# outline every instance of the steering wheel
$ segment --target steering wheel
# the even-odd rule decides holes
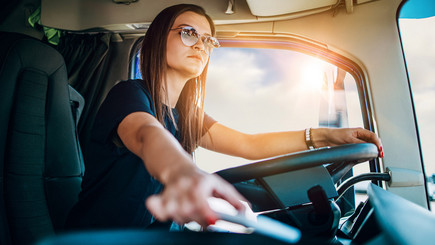
[[[371,160],[379,156],[377,145],[369,143],[351,144],[314,149],[280,156],[248,164],[219,171],[215,173],[229,182],[251,203],[253,211],[258,212],[266,211],[267,215],[275,219],[299,228],[309,237],[327,237],[332,238],[337,230],[341,216],[340,208],[332,199],[338,196],[335,185],[354,165]]]
[[[215,173],[231,183],[252,205],[252,209],[257,212],[266,211],[270,217],[300,228],[306,235],[314,237],[333,237],[338,228],[341,213],[339,207],[331,200],[338,195],[335,185],[354,165],[371,160],[379,156],[377,145],[369,143],[360,144],[351,144],[314,149],[280,156],[248,164],[219,171]],[[301,205],[310,203],[310,205]]]
[[[327,168],[335,184],[350,168],[359,163],[371,160],[379,156],[378,150],[375,144],[369,143],[361,143],[359,144],[348,144],[344,145],[327,147],[310,150],[284,155],[253,163],[222,170],[215,173],[231,183],[236,183],[292,171],[310,168],[327,164]]]

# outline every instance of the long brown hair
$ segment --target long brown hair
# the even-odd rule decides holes
[[[180,4],[166,8],[158,14],[151,24],[142,42],[142,46],[140,52],[140,66],[142,77],[150,93],[154,103],[156,117],[164,126],[164,115],[168,113],[174,122],[174,119],[170,109],[164,105],[164,101],[168,101],[168,93],[163,93],[163,98],[161,91],[165,89],[166,85],[165,74],[167,69],[166,50],[167,39],[169,32],[177,17],[184,12],[190,11],[206,17],[210,25],[212,35],[215,35],[215,27],[211,18],[207,15],[202,7],[190,4]],[[197,147],[202,134],[204,114],[203,107],[204,102],[206,78],[208,63],[207,63],[202,73],[197,77],[189,80],[185,85],[181,93],[176,106],[179,116],[178,121],[179,139],[181,144],[186,151],[191,154]]]

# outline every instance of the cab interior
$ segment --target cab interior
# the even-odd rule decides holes
[[[298,229],[302,235],[290,243],[305,244],[419,244],[428,242],[435,219],[431,213],[420,147],[418,129],[397,20],[398,13],[406,0],[331,0],[311,1],[211,0],[207,1],[89,0],[22,0],[3,2],[0,18],[0,59],[1,140],[0,244],[197,244],[263,244],[267,242],[278,244],[289,243],[260,229],[246,232],[192,231],[174,233],[163,230],[108,230],[67,232],[62,228],[66,215],[76,200],[85,169],[82,156],[90,137],[91,127],[99,106],[112,86],[117,82],[138,77],[137,54],[141,40],[153,18],[164,8],[178,3],[192,3],[202,6],[215,22],[221,47],[212,54],[229,62],[244,50],[274,51],[276,65],[290,70],[291,63],[281,53],[295,52],[331,65],[332,78],[322,73],[323,88],[336,96],[317,101],[315,93],[308,102],[295,103],[291,93],[281,95],[286,101],[274,105],[280,109],[297,105],[299,114],[288,113],[292,122],[312,113],[314,118],[306,126],[322,126],[339,127],[356,125],[376,132],[383,141],[385,157],[380,160],[376,147],[370,144],[349,145],[306,151],[254,162],[228,158],[199,151],[196,155],[198,165],[227,179],[251,202],[253,212]],[[223,118],[228,115],[241,118],[248,109],[241,107],[234,112],[222,102],[227,94],[239,96],[238,105],[244,105],[243,99],[261,100],[265,98],[260,90],[245,89],[244,95],[232,92],[257,86],[253,80],[244,87],[227,87],[221,91],[225,95],[210,95],[214,100],[206,101],[206,108]],[[209,66],[218,77],[207,84],[214,89],[220,78],[238,78],[237,73],[211,67],[220,63],[217,57]],[[321,105],[335,98],[347,98],[346,115],[339,107],[340,103]],[[368,184],[361,202],[355,201],[359,189],[354,185],[363,181]],[[254,118],[248,123],[263,122],[273,131],[279,127],[271,122]],[[414,233],[406,229],[406,223],[419,227]],[[200,165],[213,159],[217,163],[212,166]],[[317,104],[313,114],[309,103],[314,100]],[[358,122],[348,119],[356,111]]]

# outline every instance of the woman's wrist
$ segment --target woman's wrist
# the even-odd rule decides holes
[[[165,160],[165,164],[161,164],[159,168],[155,170],[155,176],[161,183],[165,185],[176,180],[185,176],[191,175],[198,170],[197,166],[193,162],[191,156],[184,152],[182,154],[178,154],[172,153],[171,155],[167,156]]]
[[[327,140],[326,135],[327,137],[327,128],[311,128],[311,140],[313,144],[315,147],[316,148],[328,146]]]
[[[193,164],[180,164],[176,167],[173,167],[167,177],[163,183],[163,184],[167,184],[185,180],[189,179],[191,180],[201,178],[205,173]]]

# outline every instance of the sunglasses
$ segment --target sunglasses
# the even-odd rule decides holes
[[[220,47],[219,41],[214,37],[207,35],[202,35],[197,32],[193,27],[189,26],[184,26],[186,27],[180,27],[172,29],[170,30],[181,30],[179,33],[183,44],[190,47],[196,44],[200,37],[205,47],[205,51],[209,54],[212,49]]]

